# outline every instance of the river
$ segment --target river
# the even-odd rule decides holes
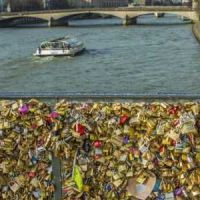
[[[125,27],[120,25],[121,22],[117,19],[107,19],[79,20],[70,22],[71,27],[65,27],[49,28],[45,27],[37,28],[12,28],[0,29],[0,90],[6,92],[59,92],[66,91],[64,92],[127,93],[200,93],[200,45],[193,36],[191,24],[184,24],[181,20],[173,16],[157,19],[152,16],[146,16],[138,19],[139,25]],[[87,50],[81,55],[74,57],[55,57],[37,58],[32,55],[40,43],[45,40],[60,37],[67,35],[72,35],[77,37],[84,42]]]

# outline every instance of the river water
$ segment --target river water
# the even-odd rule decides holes
[[[0,90],[10,92],[63,92],[86,92],[126,93],[200,93],[200,46],[192,34],[192,24],[184,24],[179,18],[172,16],[166,16],[165,18],[159,19],[149,16],[145,16],[138,19],[139,25],[125,27],[120,25],[121,21],[117,19],[108,19],[82,20],[70,22],[71,27],[46,28],[18,28],[0,29]],[[55,57],[37,58],[32,55],[40,43],[45,40],[60,37],[67,35],[72,35],[77,37],[84,42],[87,49],[82,55],[74,57]]]

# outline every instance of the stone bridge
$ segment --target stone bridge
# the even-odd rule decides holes
[[[0,26],[11,26],[12,22],[18,20],[16,19],[30,18],[43,20],[47,22],[50,27],[52,26],[56,26],[67,25],[67,22],[70,17],[82,14],[86,14],[91,13],[108,15],[116,17],[122,19],[124,25],[128,25],[135,24],[136,22],[137,17],[144,15],[147,15],[157,13],[172,14],[184,17],[190,19],[192,22],[199,21],[199,11],[198,6],[195,8],[191,8],[180,6],[152,6],[148,7],[144,6],[146,7],[135,7],[113,8],[92,8],[76,9],[58,10],[30,12],[10,13],[4,13],[0,14]]]

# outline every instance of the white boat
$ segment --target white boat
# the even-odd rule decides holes
[[[159,18],[164,17],[165,13],[160,13],[156,12],[154,13],[155,17]]]
[[[74,56],[77,54],[82,52],[85,48],[84,49],[84,44],[76,39],[68,36],[66,36],[66,37],[54,39],[54,40],[43,42],[41,44],[38,48],[34,54],[34,56]]]

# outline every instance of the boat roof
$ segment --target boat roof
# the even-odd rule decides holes
[[[66,37],[62,37],[55,39],[51,40],[42,42],[41,45],[45,44],[56,43],[72,43],[76,42],[74,43],[78,42],[76,38],[68,36],[64,36]]]
[[[73,39],[75,39],[69,36],[64,36],[66,37],[61,37],[53,40],[47,41],[50,42],[66,42],[66,40]]]
[[[58,43],[63,44],[63,43],[67,45],[69,44],[72,45],[76,44],[80,44],[83,42],[79,42],[76,38],[68,36],[64,36],[66,37],[62,37],[55,39],[51,40],[42,42],[40,45],[42,48],[43,44],[45,46],[51,45],[55,43]]]

